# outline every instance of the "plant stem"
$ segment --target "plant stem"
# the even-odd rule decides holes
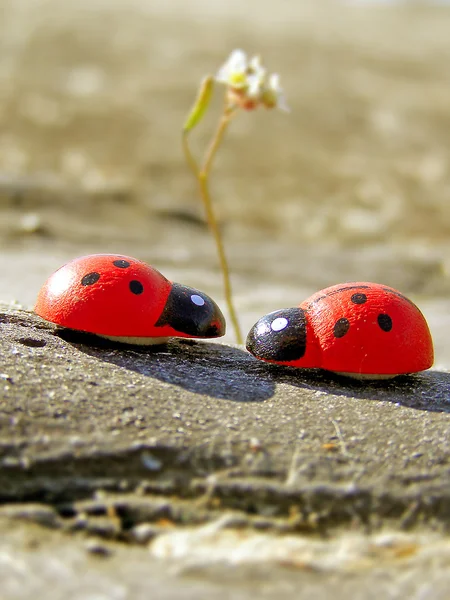
[[[235,333],[237,343],[242,344],[243,340],[236,312],[233,303],[232,292],[229,269],[221,234],[219,229],[213,207],[209,190],[208,179],[213,161],[228,126],[235,113],[235,110],[226,109],[220,120],[219,125],[206,152],[204,161],[200,171],[197,163],[193,157],[188,145],[188,131],[183,132],[183,149],[188,163],[195,176],[199,183],[201,198],[205,209],[207,221],[214,238],[223,277],[224,293],[230,317]]]

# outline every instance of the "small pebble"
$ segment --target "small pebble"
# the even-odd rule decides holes
[[[153,539],[159,534],[160,534],[163,528],[159,526],[149,523],[141,523],[131,529],[130,534],[131,539],[135,542],[139,544],[145,544]]]
[[[93,555],[103,557],[107,557],[112,554],[112,550],[106,545],[101,543],[94,539],[90,539],[86,541],[85,546],[86,551]]]
[[[20,218],[19,223],[19,231],[29,234],[43,232],[43,227],[41,219],[39,215],[35,213],[26,213]]]
[[[162,462],[161,461],[157,459],[148,452],[143,452],[141,456],[141,460],[143,464],[148,470],[153,471],[157,471],[161,470],[162,466]]]

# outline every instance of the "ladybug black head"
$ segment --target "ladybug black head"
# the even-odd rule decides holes
[[[216,303],[207,295],[193,288],[179,284],[174,283],[171,290],[163,311],[156,324],[157,327],[161,326],[168,325],[178,332],[186,334],[190,336],[208,338],[221,337],[225,332],[225,321],[224,317]]]
[[[290,308],[275,311],[264,316],[253,326],[248,335],[246,345],[249,352],[259,359],[277,362],[289,362],[297,360],[304,356],[306,349],[306,319],[305,312],[299,308]]]

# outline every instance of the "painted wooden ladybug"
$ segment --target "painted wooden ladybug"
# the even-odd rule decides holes
[[[269,362],[303,368],[320,368],[360,379],[392,378],[397,375],[418,372],[429,368],[433,363],[433,345],[430,332],[424,317],[416,305],[396,290],[387,286],[368,282],[338,284],[317,292],[298,307],[278,310],[262,317],[248,333],[247,348],[256,358]]]
[[[225,334],[225,319],[214,301],[201,291],[167,280],[160,272],[143,262],[127,256],[111,254],[95,254],[74,259],[55,272],[46,282],[39,293],[34,311],[44,319],[64,327],[91,333],[117,341],[135,344],[161,344],[171,337],[185,337],[214,338]]]

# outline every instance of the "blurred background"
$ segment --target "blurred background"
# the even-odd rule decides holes
[[[212,190],[230,261],[238,308],[245,330],[264,312],[299,303],[317,289],[342,281],[371,280],[393,285],[421,305],[435,333],[439,365],[450,366],[450,315],[450,5],[444,2],[386,2],[323,0],[227,0],[0,0],[0,224],[2,263],[0,299],[32,306],[40,285],[53,270],[72,257],[89,252],[118,252],[147,260],[171,278],[203,289],[224,304],[214,245],[206,228],[195,182],[183,159],[179,133],[203,75],[215,72],[235,47],[261,55],[269,70],[279,72],[291,113],[262,110],[240,115],[231,128],[213,169]],[[219,92],[203,124],[192,135],[193,148],[200,156],[218,119],[222,99]]]

